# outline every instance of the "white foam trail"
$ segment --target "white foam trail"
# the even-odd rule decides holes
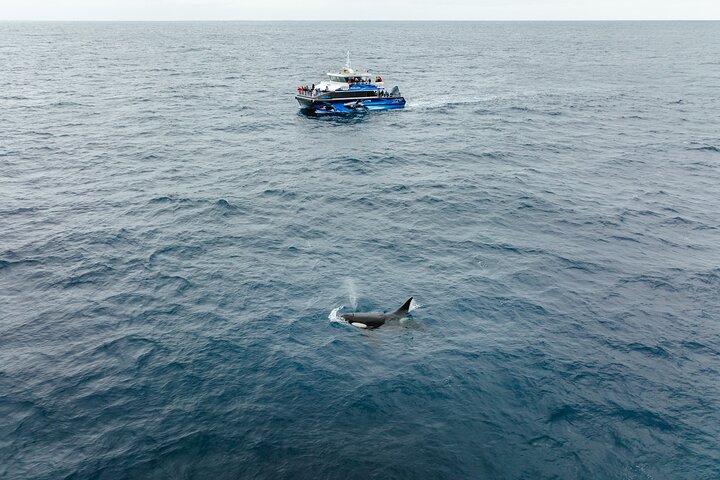
[[[353,279],[351,278],[346,278],[344,283],[346,288],[348,292],[348,297],[350,305],[352,309],[357,309],[357,288]]]
[[[346,323],[345,320],[337,313],[345,306],[341,305],[331,311],[328,317],[331,322],[344,323]]]

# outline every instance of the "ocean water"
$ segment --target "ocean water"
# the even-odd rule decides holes
[[[720,23],[233,23],[0,23],[0,478],[6,479],[461,479],[718,479],[720,471]],[[292,96],[298,85],[316,82],[343,64],[348,49],[355,64],[376,70],[408,98],[406,110],[336,118],[303,116]],[[338,319],[343,311],[394,310],[410,295],[416,298],[411,317],[368,332]]]

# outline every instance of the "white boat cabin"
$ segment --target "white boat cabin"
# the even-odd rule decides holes
[[[362,72],[357,71],[352,68],[350,62],[350,55],[348,51],[346,63],[342,70],[337,73],[326,73],[329,79],[321,82],[314,87],[322,92],[332,91],[348,89],[350,84],[360,84],[371,85],[380,89],[384,89],[384,83],[381,76],[366,71]]]

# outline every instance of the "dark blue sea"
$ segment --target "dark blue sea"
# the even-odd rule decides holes
[[[0,23],[0,479],[719,479],[720,464],[720,23],[227,23]],[[298,85],[315,83],[343,65],[349,49],[354,63],[380,73],[408,99],[407,109],[339,117],[304,116],[293,97]],[[353,311],[393,311],[414,295],[411,317],[364,331],[342,322],[338,315]]]

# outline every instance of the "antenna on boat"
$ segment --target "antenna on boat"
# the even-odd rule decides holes
[[[346,61],[346,65],[344,66],[348,69],[351,69],[350,52],[351,51],[347,51]]]

